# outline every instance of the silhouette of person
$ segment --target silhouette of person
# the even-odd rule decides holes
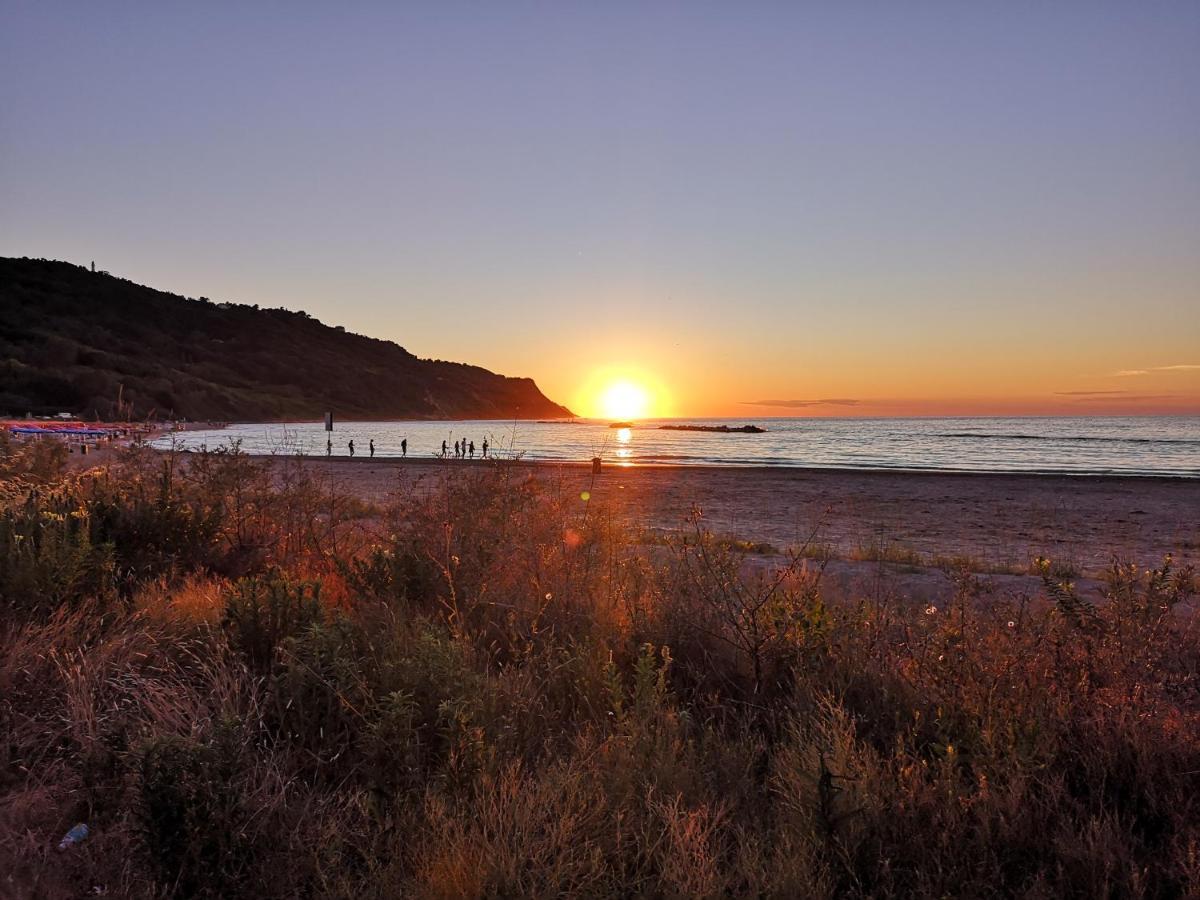
[[[456,458],[461,457],[460,441],[456,440],[455,445],[455,454]]]
[[[441,455],[443,458],[447,455],[448,449],[446,440],[443,440],[441,446]]]
[[[489,445],[487,438],[484,438],[481,448],[482,452],[482,457],[487,458],[488,451]]]
[[[407,442],[406,438],[402,440],[401,445],[402,453],[402,457],[406,457],[407,453]]]
[[[327,440],[326,456],[331,456],[332,452],[332,442],[330,437]]]
[[[355,454],[355,450],[354,441],[350,440],[348,443],[349,454],[352,458]]]
[[[369,442],[369,454],[370,458],[373,458],[375,454],[375,446],[372,438]]]
[[[475,451],[475,446],[472,440],[469,444],[469,453],[471,458],[473,459]]]

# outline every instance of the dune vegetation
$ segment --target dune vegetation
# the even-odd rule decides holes
[[[171,455],[133,448],[102,470],[68,471],[61,447],[0,444],[0,893],[7,897],[517,897],[1194,896],[1200,893],[1200,661],[1190,570],[1113,561],[1102,604],[1087,603],[1046,563],[1039,597],[981,598],[975,576],[956,571],[954,599],[940,609],[879,596],[828,606],[822,601],[821,562],[798,549],[769,570],[748,566],[737,544],[712,538],[698,515],[662,543],[636,543],[606,513],[533,470],[496,464],[461,471],[429,492],[399,488],[385,504],[344,496],[302,463],[256,461],[237,452]],[[59,838],[79,821],[91,829],[85,841],[58,851]]]

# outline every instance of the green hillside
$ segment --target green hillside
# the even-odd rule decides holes
[[[569,416],[570,411],[545,397],[530,378],[509,378],[466,364],[420,359],[394,343],[362,336],[323,324],[304,313],[186,298],[67,263],[47,260],[0,258],[0,415],[51,414],[66,410],[89,418],[181,418],[193,420],[263,421],[317,418],[330,409],[342,418],[529,418]]]

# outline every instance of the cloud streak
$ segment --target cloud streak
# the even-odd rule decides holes
[[[1108,395],[1123,395],[1129,393],[1124,390],[1098,390],[1092,391],[1084,390],[1082,391],[1059,391],[1054,393],[1058,396],[1093,397]]]
[[[1174,399],[1178,395],[1170,394],[1148,395],[1136,395],[1120,392],[1121,396],[1114,397],[1110,396],[1094,396],[1076,397],[1077,401],[1087,403],[1118,402],[1134,402],[1157,401]]]
[[[857,399],[841,398],[833,398],[831,399],[799,399],[740,401],[744,405],[748,405],[794,409],[821,406],[856,406],[861,402]]]
[[[1128,377],[1145,375],[1154,372],[1189,371],[1200,370],[1200,364],[1175,364],[1172,365],[1152,367],[1145,369],[1137,369],[1119,370],[1113,373],[1111,377]]]

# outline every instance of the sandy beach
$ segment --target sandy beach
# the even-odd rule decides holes
[[[598,477],[585,465],[504,462],[570,497],[588,492],[593,509],[606,510],[642,533],[684,528],[693,508],[700,509],[705,527],[715,533],[759,545],[765,557],[809,543],[830,549],[835,559],[828,571],[835,582],[878,576],[881,562],[904,593],[933,591],[946,580],[937,565],[955,556],[967,559],[971,568],[1003,586],[1035,589],[1038,580],[1028,574],[1031,561],[1040,554],[1080,574],[1084,589],[1115,556],[1154,566],[1169,552],[1181,563],[1200,560],[1200,480],[1010,474],[967,474],[726,467],[605,467]],[[383,500],[395,491],[429,491],[443,480],[490,463],[351,459],[307,458],[303,464],[329,474],[344,490],[368,499]]]

